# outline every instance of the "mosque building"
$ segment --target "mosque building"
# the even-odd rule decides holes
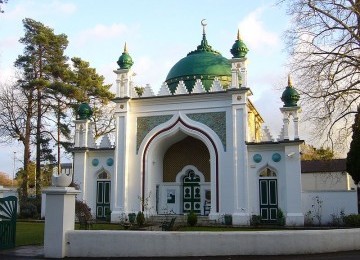
[[[284,104],[277,113],[283,117],[283,128],[277,140],[272,137],[268,128],[263,125],[264,121],[249,97],[253,94],[248,84],[247,75],[247,57],[248,49],[238,33],[237,37],[230,50],[231,58],[225,58],[208,43],[203,23],[203,33],[200,45],[175,64],[169,72],[157,95],[155,95],[149,85],[143,88],[134,86],[132,69],[133,61],[126,47],[117,62],[120,67],[113,71],[116,75],[115,117],[116,121],[115,144],[111,143],[107,135],[103,136],[99,145],[95,144],[92,133],[91,110],[88,104],[81,104],[75,122],[74,181],[79,184],[82,192],[79,198],[87,202],[96,217],[101,219],[110,214],[112,222],[116,222],[124,214],[141,211],[145,211],[153,215],[159,215],[171,213],[182,215],[192,211],[214,220],[225,214],[231,215],[233,225],[248,225],[251,215],[261,215],[263,222],[271,223],[276,221],[279,209],[284,213],[287,225],[304,225],[304,219],[301,206],[301,178],[300,145],[303,141],[299,139],[298,114],[300,108],[297,104],[299,97],[290,80],[281,98]]]

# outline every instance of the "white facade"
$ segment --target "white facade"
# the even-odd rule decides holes
[[[161,88],[158,96],[154,96],[148,85],[141,98],[137,96],[132,79],[133,72],[129,68],[115,70],[117,88],[115,101],[116,137],[114,146],[105,141],[98,148],[91,139],[91,120],[75,120],[76,128],[74,156],[74,168],[75,182],[79,184],[82,191],[81,198],[89,204],[95,215],[104,217],[105,212],[111,212],[111,221],[118,221],[124,213],[143,211],[147,214],[165,214],[169,212],[177,214],[185,214],[192,210],[201,215],[209,215],[209,219],[218,219],[225,214],[231,214],[233,223],[239,225],[248,225],[252,214],[261,215],[265,221],[276,221],[277,211],[281,208],[289,225],[303,225],[303,216],[301,206],[301,182],[299,146],[300,144],[297,121],[297,114],[299,107],[282,108],[278,115],[284,117],[284,132],[276,142],[271,137],[267,128],[262,127],[263,120],[249,99],[252,92],[247,86],[246,71],[246,58],[232,58],[231,63],[231,83],[227,88],[223,88],[218,78],[215,78],[209,91],[205,91],[201,78],[196,80],[192,93],[188,93],[184,82],[180,80],[173,95],[165,83]],[[293,117],[294,132],[296,136],[289,137],[289,117]]]

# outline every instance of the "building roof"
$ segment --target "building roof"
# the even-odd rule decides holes
[[[166,82],[171,92],[174,93],[179,82],[183,81],[189,92],[191,92],[197,79],[201,80],[204,87],[207,91],[211,88],[211,85],[215,78],[219,79],[223,87],[227,88],[231,82],[231,64],[229,60],[225,58],[218,52],[212,49],[212,48],[207,41],[205,32],[204,31],[201,43],[196,50],[190,52],[187,56],[183,58],[174,65],[169,72],[166,78]]]
[[[331,160],[311,160],[301,161],[301,173],[307,173],[326,172],[342,172],[346,171],[346,159],[333,159]]]

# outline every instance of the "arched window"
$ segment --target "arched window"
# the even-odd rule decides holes
[[[262,177],[275,177],[277,176],[275,171],[274,171],[271,169],[267,167],[262,170],[260,172],[259,176]]]
[[[111,179],[110,173],[109,175],[108,173],[104,171],[102,172],[98,175],[97,179]]]

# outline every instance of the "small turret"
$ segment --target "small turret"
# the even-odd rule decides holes
[[[78,119],[82,120],[86,119],[90,119],[90,117],[91,117],[93,113],[91,108],[88,103],[83,102],[78,108],[77,113],[78,115]]]
[[[130,55],[128,54],[127,47],[126,43],[125,42],[124,49],[124,50],[122,54],[119,58],[117,62],[117,65],[118,63],[120,69],[130,69],[131,67],[134,63]]]
[[[282,94],[281,99],[284,103],[283,107],[296,107],[298,102],[300,98],[300,96],[297,91],[293,88],[290,76],[289,74],[288,79],[288,85]]]
[[[238,29],[237,38],[235,42],[230,50],[230,51],[233,56],[233,58],[245,58],[249,50],[243,41],[242,41],[239,30]]]

